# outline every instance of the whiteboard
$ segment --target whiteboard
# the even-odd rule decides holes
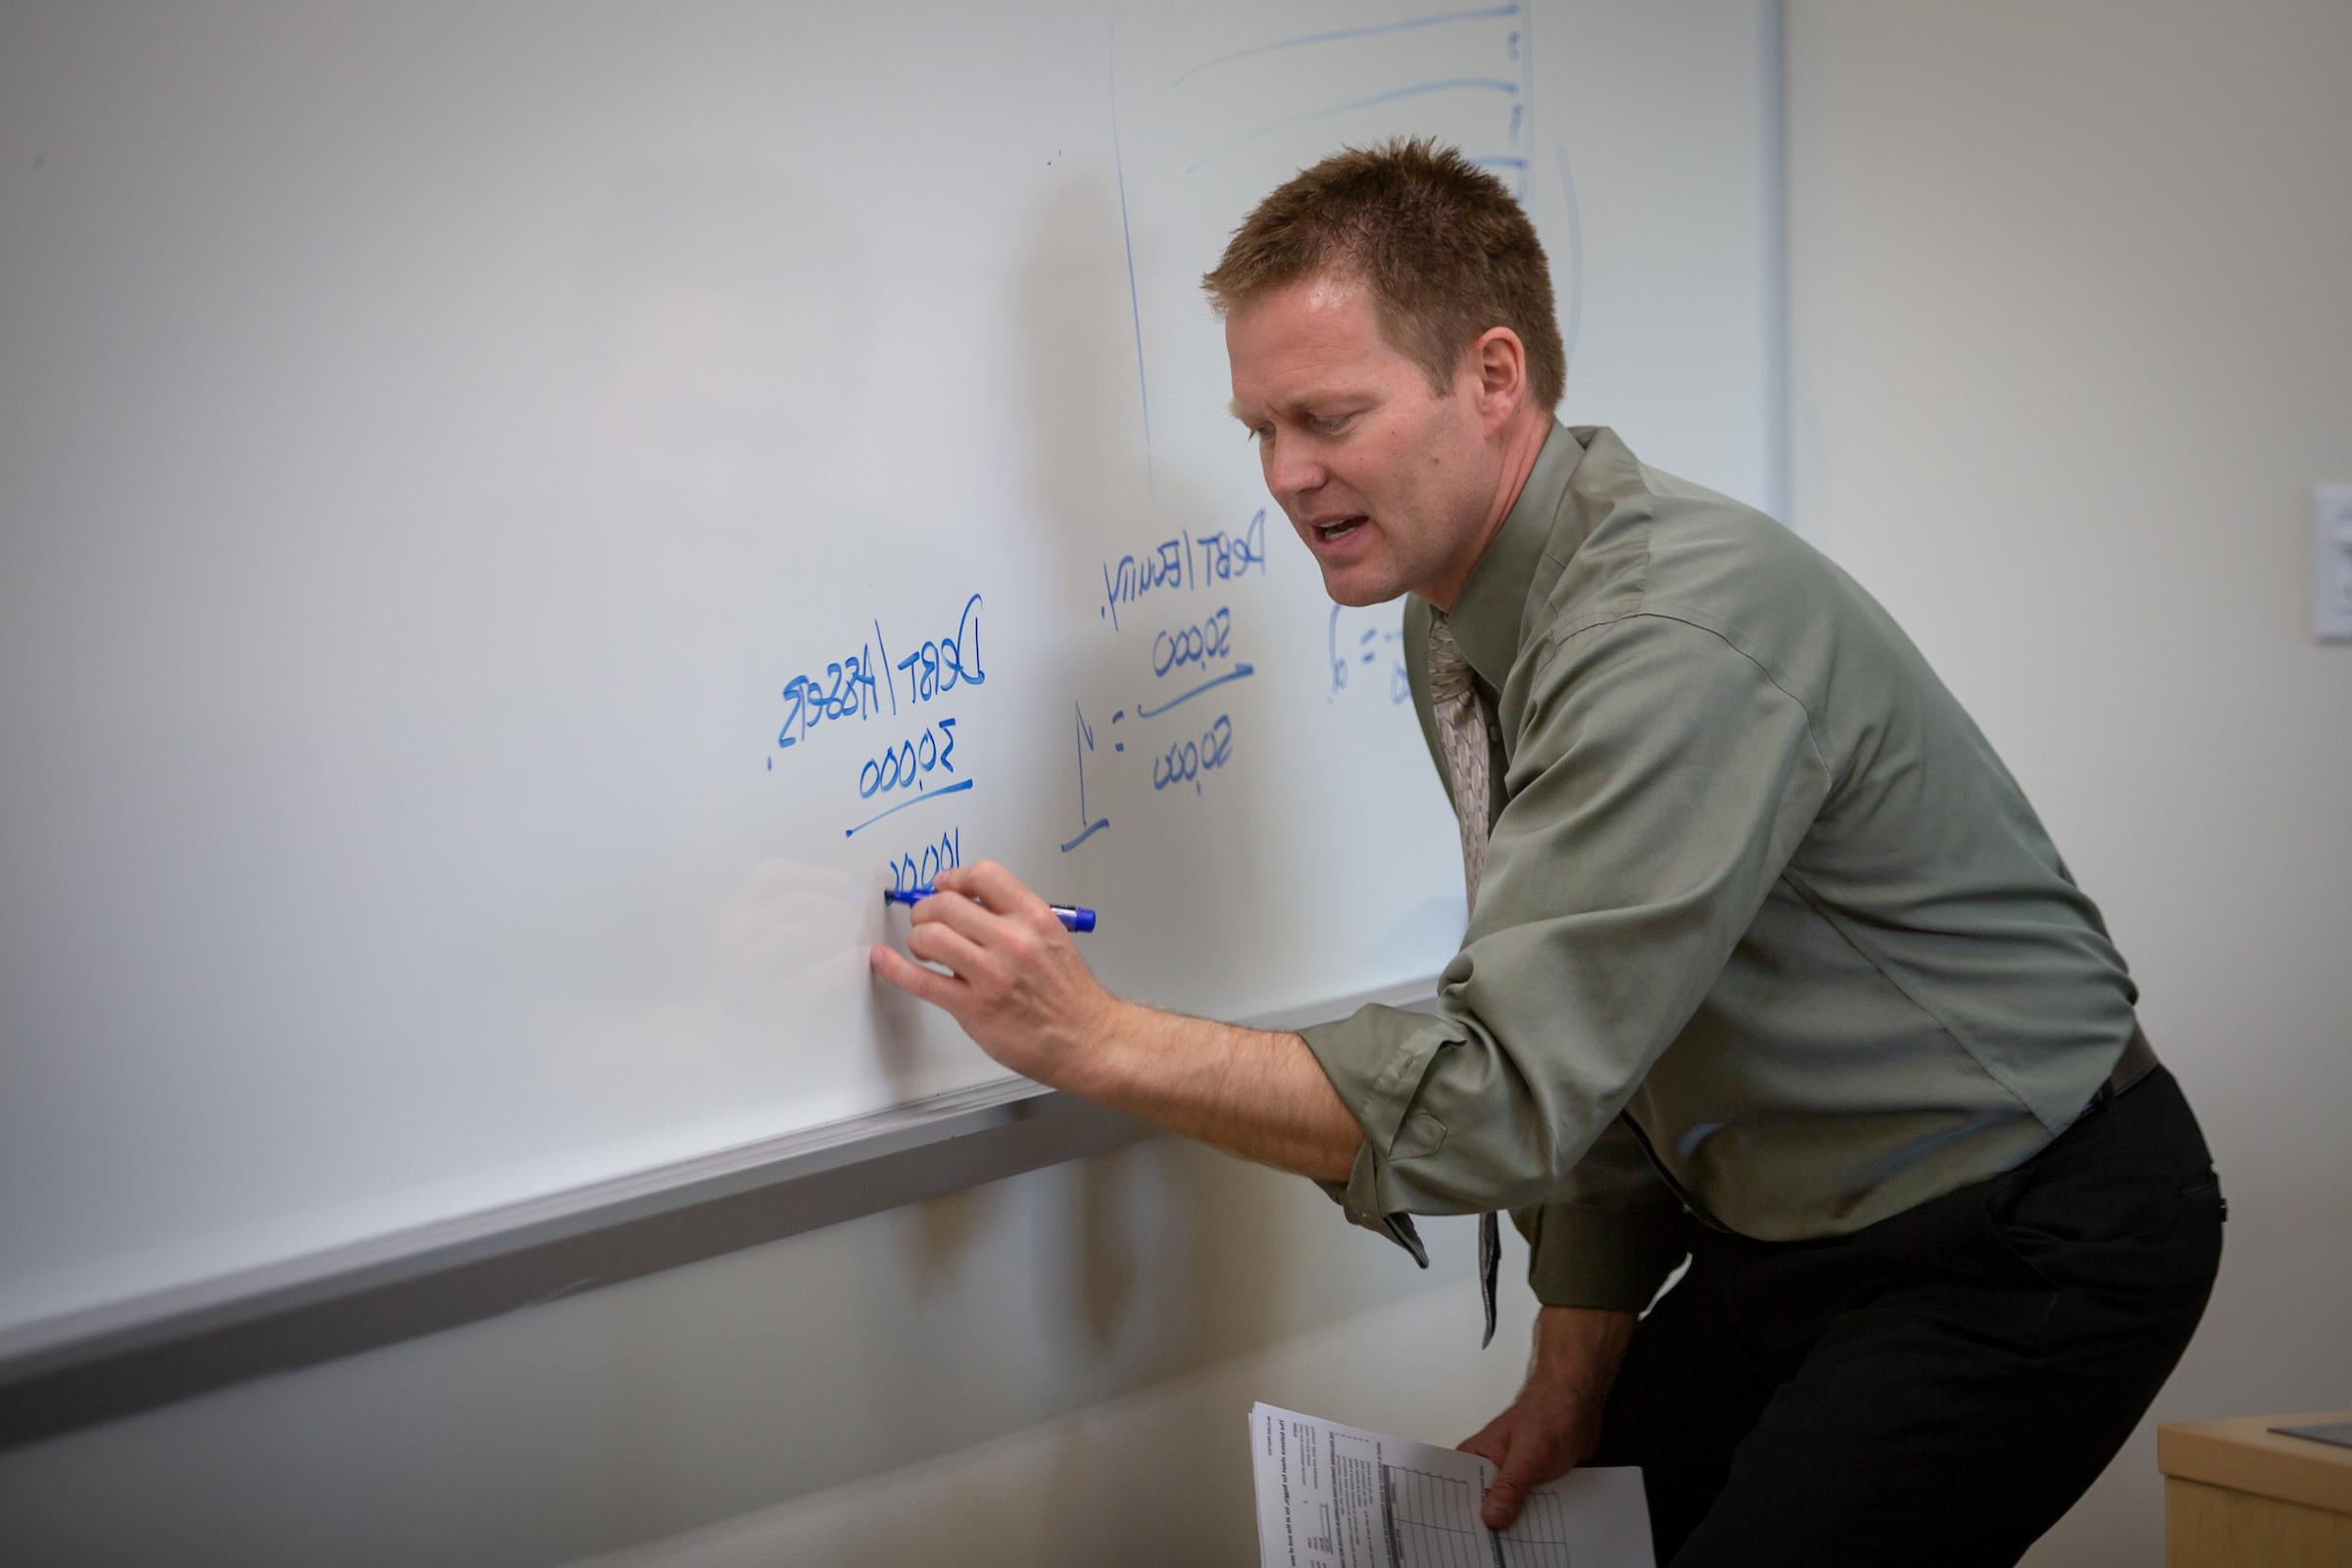
[[[871,981],[864,947],[905,931],[879,892],[986,856],[1102,917],[1086,953],[1119,992],[1225,1017],[1307,1005],[1436,973],[1463,918],[1455,834],[1403,698],[1396,608],[1335,610],[1228,415],[1222,341],[1197,281],[1258,195],[1337,145],[1406,131],[1450,139],[1513,184],[1548,242],[1572,359],[1565,417],[1615,423],[1647,459],[1762,503],[1776,474],[1777,91],[1769,6],[1308,4],[764,6],[76,6],[58,0],[0,13],[0,1331],[1002,1077],[952,1026]]]

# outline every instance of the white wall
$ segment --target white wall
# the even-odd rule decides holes
[[[1482,1424],[1515,1390],[1533,1308],[1517,1292],[1493,1348],[1481,1355],[1468,1220],[1428,1224],[1433,1272],[1345,1221],[1311,1185],[1164,1139],[203,1397],[0,1455],[0,1562],[32,1566],[544,1564],[608,1553],[630,1565],[890,1564],[946,1559],[965,1568],[1254,1561],[1245,1413],[1259,1398],[1450,1443]],[[1506,1275],[1525,1266],[1507,1226]]]
[[[2202,1331],[2153,1414],[2175,1419],[2352,1405],[2352,648],[2312,641],[2311,484],[2352,478],[2352,13],[2343,0],[2065,0],[1895,7],[1863,0],[1793,0],[1787,13],[1792,463],[1794,519],[1888,603],[2000,747],[2111,924],[2142,986],[2146,1028],[2200,1112],[2231,1203],[2224,1273]],[[2151,1430],[2143,1430],[2031,1561],[2079,1568],[2157,1561],[2162,1518]]]
[[[1797,518],[1891,605],[2002,747],[2136,965],[2151,1033],[2204,1115],[2233,1204],[2226,1271],[2205,1330],[2156,1412],[2179,1417],[2352,1404],[2348,1235],[2352,887],[2352,651],[2309,642],[2308,485],[2352,475],[2352,11],[2339,0],[2215,7],[2106,2],[1895,8],[1794,0],[1788,13],[1793,495]],[[0,1547],[25,1563],[537,1563],[604,1553],[619,1564],[893,1563],[950,1551],[962,1568],[1037,1563],[1250,1561],[1242,1412],[1259,1396],[1444,1440],[1482,1420],[1514,1385],[1526,1307],[1477,1355],[1464,1224],[1435,1227],[1440,1272],[1422,1277],[1299,1184],[1164,1142],[1032,1175],[0,1455]],[[2154,1561],[2160,1525],[2151,1446],[2144,1434],[2034,1560],[2079,1568]],[[1053,1487],[1078,1509],[1068,1537],[1047,1534]]]

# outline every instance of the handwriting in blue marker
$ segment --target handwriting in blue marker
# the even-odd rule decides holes
[[[919,853],[907,852],[892,862],[893,892],[904,893],[931,886],[942,871],[956,869],[961,865],[960,831],[958,826],[943,834],[937,841],[923,845]]]
[[[1105,609],[1098,614],[1107,613],[1114,630],[1119,626],[1118,608],[1159,589],[1184,586],[1185,540],[1171,538],[1140,557],[1133,555],[1122,556],[1116,563],[1104,563],[1102,567],[1104,585]]]
[[[1120,626],[1120,609],[1156,592],[1189,590],[1238,580],[1253,569],[1261,576],[1266,573],[1266,510],[1260,507],[1246,527],[1232,532],[1219,530],[1196,537],[1187,531],[1158,543],[1140,555],[1131,554],[1102,564],[1104,599],[1098,617],[1107,618],[1114,630]]]
[[[968,596],[954,630],[922,641],[912,653],[893,665],[880,619],[872,621],[873,639],[826,664],[824,676],[796,675],[780,689],[787,712],[777,734],[776,751],[788,750],[808,740],[812,732],[827,722],[863,721],[900,709],[902,699],[900,673],[904,675],[905,701],[911,706],[932,702],[962,686],[980,687],[986,680],[980,644],[983,598],[977,593]]]
[[[934,772],[955,773],[954,755],[956,718],[945,717],[928,726],[916,737],[911,737],[862,764],[858,779],[860,797],[866,799],[904,788],[913,788],[930,780]]]
[[[1250,678],[1255,672],[1254,666],[1248,663],[1237,663],[1234,668],[1226,673],[1204,681],[1156,706],[1137,705],[1136,713],[1138,718],[1151,718],[1162,713],[1206,692],[1234,681]]]
[[[967,779],[930,790],[893,806],[844,830],[844,837],[850,837],[900,811],[933,799],[973,790],[976,780]]]
[[[1187,738],[1176,743],[1152,762],[1152,783],[1155,793],[1179,784],[1191,783],[1199,795],[1205,775],[1226,765],[1230,759],[1232,747],[1232,723],[1229,715],[1221,714],[1199,739]]]
[[[825,677],[795,676],[782,688],[781,695],[789,709],[776,740],[779,751],[799,744],[812,728],[823,722],[866,718],[883,710],[869,645],[864,645],[859,652],[827,663]]]
[[[1219,531],[1202,535],[1197,542],[1200,578],[1220,583],[1243,577],[1253,565],[1262,576],[1266,569],[1265,538],[1267,510],[1260,507],[1244,529],[1234,533]]]
[[[1231,644],[1232,611],[1224,606],[1200,622],[1160,631],[1154,637],[1152,648],[1152,669],[1154,676],[1163,678],[1176,669],[1218,662],[1230,657]]]
[[[987,676],[981,660],[980,633],[982,596],[975,593],[966,602],[954,634],[925,641],[910,655],[898,662],[898,668],[908,673],[910,703],[927,703],[955,689],[959,684],[978,686],[984,684]]]
[[[1090,818],[1086,797],[1086,760],[1088,754],[1096,750],[1094,733],[1080,707],[1076,711],[1075,729],[1077,749],[1078,802],[1081,829],[1075,837],[1060,844],[1060,853],[1068,854],[1110,825],[1107,817]]]
[[[1376,664],[1384,648],[1392,654],[1389,688],[1392,705],[1400,705],[1410,700],[1410,690],[1402,653],[1402,633],[1400,628],[1366,628],[1356,635],[1351,651],[1344,651],[1338,634],[1343,607],[1332,606],[1327,620],[1327,655],[1331,679],[1325,700],[1332,703],[1349,686],[1350,663]]]

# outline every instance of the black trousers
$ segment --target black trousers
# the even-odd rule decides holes
[[[2033,1161],[1840,1239],[1767,1245],[1692,1224],[1691,1268],[1640,1324],[1609,1402],[1597,1463],[1642,1465],[1660,1567],[2012,1564],[2087,1488],[2126,1440],[2189,1342],[2219,1267],[2224,1202],[2195,1120],[2172,1076],[2159,1065],[2121,1095],[2104,1096]]]

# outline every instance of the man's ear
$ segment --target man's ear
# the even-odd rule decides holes
[[[1477,395],[1482,421],[1491,432],[1507,422],[1527,401],[1529,389],[1525,347],[1515,331],[1503,325],[1488,329],[1471,345],[1472,368],[1477,378]]]

